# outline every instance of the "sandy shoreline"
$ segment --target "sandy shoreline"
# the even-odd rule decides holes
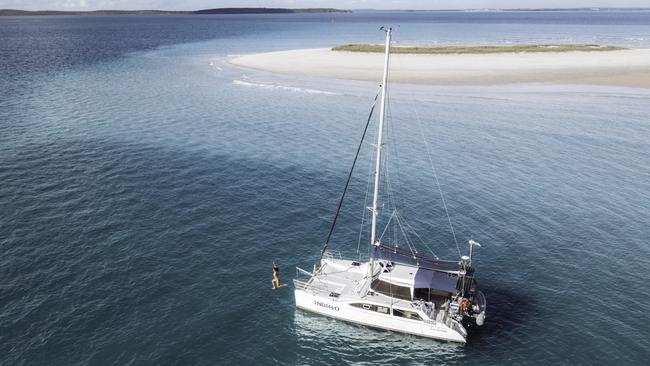
[[[566,84],[586,84],[650,88],[650,49],[629,49],[629,50],[595,52],[534,53],[474,54],[433,55],[429,54],[395,54],[391,56],[391,78],[393,82],[439,85],[481,85],[540,82]],[[382,54],[335,51],[320,48],[283,51],[246,55],[235,57],[229,60],[234,65],[284,74],[370,81],[377,81],[380,77],[383,63]]]

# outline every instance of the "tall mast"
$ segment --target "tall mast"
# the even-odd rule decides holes
[[[389,68],[389,54],[392,28],[381,28],[386,32],[384,70],[383,75],[381,97],[379,121],[377,142],[376,147],[376,161],[374,183],[374,189],[372,209],[371,238],[371,245],[380,245],[376,236],[377,230],[378,200],[380,180],[381,158],[383,126],[384,124],[386,104],[386,96]]]

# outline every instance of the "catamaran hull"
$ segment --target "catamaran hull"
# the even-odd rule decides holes
[[[398,317],[388,314],[382,314],[351,306],[348,302],[338,301],[332,298],[326,298],[315,295],[307,291],[296,289],[295,294],[296,307],[304,310],[336,319],[371,327],[440,340],[462,343],[466,343],[465,337],[453,329],[442,323],[429,322],[407,319]]]

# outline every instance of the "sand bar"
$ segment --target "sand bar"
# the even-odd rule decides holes
[[[477,54],[395,54],[391,56],[391,78],[392,82],[438,85],[480,85],[542,82],[547,83],[605,85],[650,88],[650,49],[627,49],[623,50],[596,52],[523,53]],[[233,64],[244,67],[284,74],[370,81],[376,81],[380,78],[384,55],[377,53],[349,52],[320,48],[273,52],[238,56],[229,60]]]

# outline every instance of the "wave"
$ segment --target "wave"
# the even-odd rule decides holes
[[[223,71],[223,69],[214,62],[211,61],[209,64],[209,66],[213,68],[218,71]]]
[[[233,80],[233,84],[238,85],[250,87],[256,87],[266,89],[275,89],[288,91],[295,92],[299,92],[311,94],[338,95],[342,95],[341,94],[333,92],[313,89],[296,87],[280,85],[260,83],[256,83],[240,80]]]

